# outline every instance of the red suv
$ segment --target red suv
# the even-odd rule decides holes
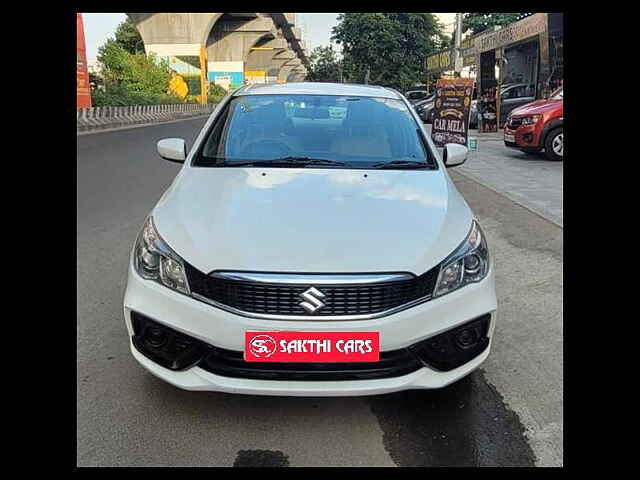
[[[548,100],[538,100],[514,109],[507,118],[504,128],[504,141],[506,146],[519,149],[527,153],[535,153],[544,149],[546,155],[550,160],[561,161],[563,157],[563,87],[561,87],[552,94]]]

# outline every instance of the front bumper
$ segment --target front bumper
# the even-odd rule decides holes
[[[132,311],[138,312],[164,325],[218,348],[239,351],[244,350],[244,331],[380,331],[380,350],[385,352],[404,348],[439,334],[487,313],[492,313],[488,331],[489,346],[479,355],[467,363],[449,371],[440,371],[425,366],[406,375],[381,379],[322,381],[266,380],[228,377],[214,374],[197,366],[181,371],[175,371],[161,366],[140,353],[131,343],[132,355],[151,373],[181,389],[264,395],[327,396],[371,395],[410,389],[427,389],[443,387],[465,376],[479,366],[488,356],[495,323],[496,302],[493,266],[483,281],[392,315],[370,320],[344,321],[292,321],[253,319],[227,312],[173,291],[156,283],[140,278],[130,264],[128,279],[124,302],[124,316],[130,339],[134,334],[131,316]]]
[[[505,146],[525,150],[530,150],[532,151],[541,149],[540,142],[540,136],[536,125],[522,125],[515,129],[510,129],[506,124],[504,128],[505,141],[504,139]],[[515,141],[507,141],[505,136],[512,136]]]

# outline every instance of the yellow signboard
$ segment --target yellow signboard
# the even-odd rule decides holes
[[[264,71],[245,71],[245,79],[248,84],[261,83],[266,83],[266,72]]]

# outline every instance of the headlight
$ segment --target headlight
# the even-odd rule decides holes
[[[151,215],[145,223],[137,239],[134,251],[134,265],[139,275],[146,279],[155,281],[167,287],[182,293],[190,294],[188,283],[186,278],[183,260],[169,247],[159,235],[156,230]]]
[[[536,123],[540,120],[542,116],[540,115],[532,115],[534,116],[523,117],[522,120],[522,125],[531,125]]]
[[[478,282],[485,278],[489,269],[489,256],[485,237],[478,223],[474,220],[469,234],[463,243],[450,255],[442,262],[434,293],[434,297],[440,296],[462,287],[470,283]]]

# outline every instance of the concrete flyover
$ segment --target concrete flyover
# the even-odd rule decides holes
[[[190,93],[201,95],[201,100],[205,101],[203,94],[207,82],[220,85],[227,90],[236,88],[247,83],[285,82],[292,77],[292,71],[297,68],[295,77],[298,81],[304,79],[309,63],[305,44],[300,29],[295,26],[296,19],[294,13],[126,13],[140,32],[147,54],[154,54],[169,61],[171,68],[183,76],[187,82]]]

